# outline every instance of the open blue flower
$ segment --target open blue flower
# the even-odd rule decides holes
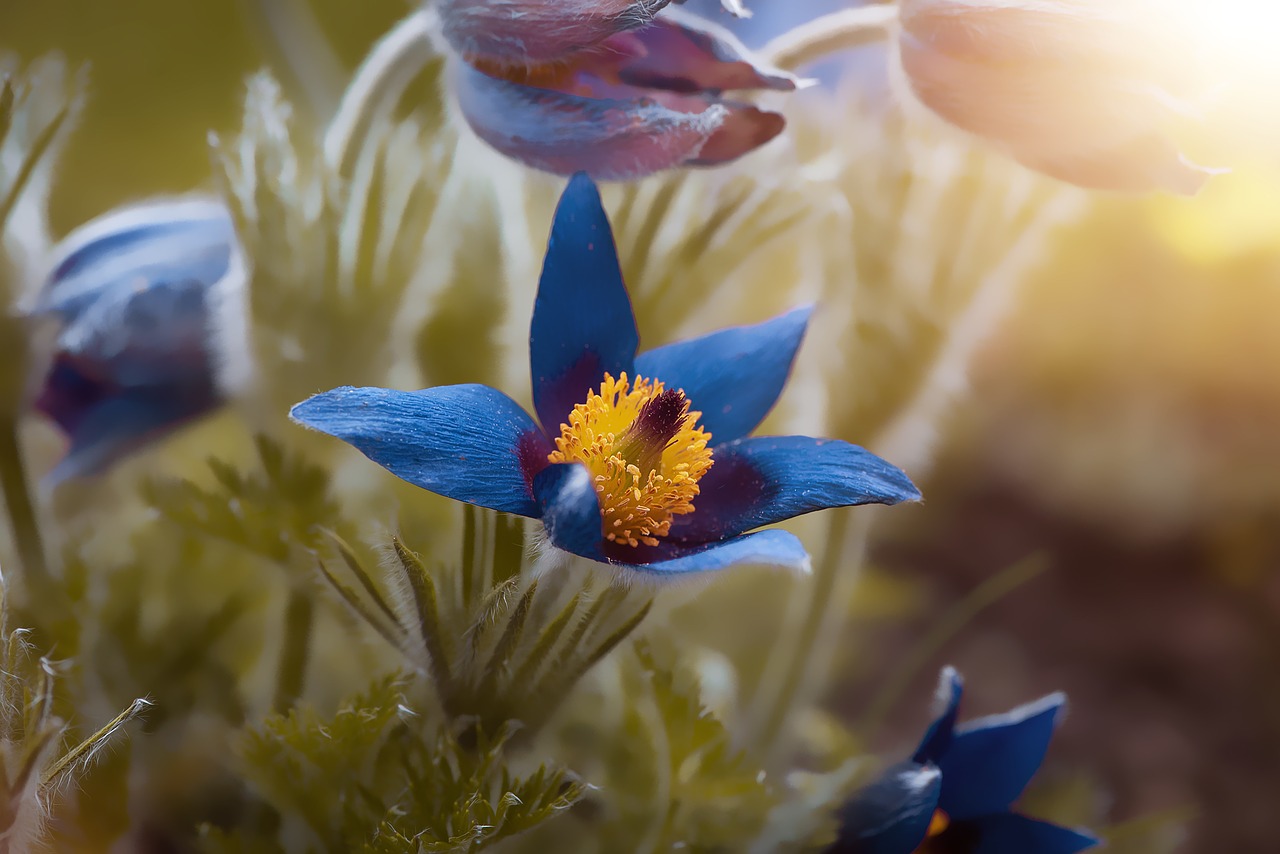
[[[69,451],[50,475],[52,483],[100,472],[130,452],[222,404],[244,348],[222,342],[225,336],[243,332],[243,321],[237,317],[244,284],[243,264],[230,213],[220,201],[185,199],[126,206],[99,217],[68,235],[55,252],[52,268],[31,312],[33,318],[51,320],[58,326],[52,358],[33,407],[53,420],[69,439]]]
[[[840,838],[829,851],[841,854],[909,854],[917,851],[932,854],[1072,854],[1094,847],[1099,841],[1090,834],[1022,816],[1011,809],[1041,765],[1066,697],[1058,692],[1003,714],[956,725],[963,684],[955,669],[944,668],[940,689],[946,702],[943,714],[930,725],[922,742],[910,760],[894,766],[854,796],[842,810]]]
[[[744,533],[804,513],[832,507],[919,499],[919,493],[902,471],[863,449],[842,441],[795,436],[747,438],[779,397],[811,313],[804,307],[756,326],[732,328],[637,355],[639,337],[610,228],[594,183],[583,173],[572,178],[557,209],[533,313],[530,341],[534,418],[504,394],[481,384],[456,385],[409,392],[377,388],[337,388],[296,405],[290,414],[297,422],[347,441],[400,478],[442,495],[495,510],[541,519],[552,544],[576,555],[653,573],[684,573],[749,562],[804,566],[808,558],[796,537],[779,529]]]

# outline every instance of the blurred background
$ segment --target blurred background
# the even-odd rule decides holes
[[[1280,160],[1269,154],[1275,140],[1261,132],[1240,142],[1235,173],[1215,179],[1198,198],[1102,199],[1084,222],[1068,231],[1021,291],[1016,310],[984,346],[971,373],[972,391],[953,411],[921,506],[882,548],[836,696],[842,714],[874,717],[884,683],[902,682],[895,713],[873,730],[874,749],[894,752],[913,740],[925,721],[937,666],[952,663],[969,677],[969,715],[1000,711],[1060,687],[1071,696],[1071,717],[1055,744],[1048,780],[1106,802],[1115,821],[1189,816],[1193,852],[1275,850],[1272,812],[1280,797],[1280,293]],[[8,0],[0,5],[0,48],[29,59],[52,49],[90,67],[90,100],[57,175],[51,214],[58,235],[121,202],[210,185],[207,134],[238,128],[245,76],[271,60],[248,6],[226,0],[112,0]],[[406,7],[396,0],[314,2],[343,65],[349,68]]]

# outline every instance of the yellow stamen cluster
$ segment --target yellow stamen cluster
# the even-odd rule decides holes
[[[699,490],[698,482],[712,465],[712,452],[707,446],[712,435],[696,425],[701,412],[689,412],[689,402],[681,392],[665,392],[662,382],[638,377],[630,382],[625,372],[616,380],[607,373],[598,393],[593,389],[585,402],[575,406],[555,443],[557,449],[548,456],[551,463],[580,462],[592,475],[603,518],[603,536],[611,542],[633,546],[658,544],[658,538],[668,534],[673,516],[690,513]],[[675,419],[656,417],[652,407],[676,403]]]

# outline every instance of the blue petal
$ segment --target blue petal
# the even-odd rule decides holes
[[[973,854],[1075,854],[1098,845],[1100,840],[1090,834],[1015,814],[1005,814],[982,818],[975,821],[979,836],[977,847],[973,849]]]
[[[166,282],[154,282],[145,287],[117,287],[101,292],[92,303],[85,304],[59,332],[57,342],[58,350],[83,363],[95,365],[97,371],[121,386],[189,385],[207,381],[214,373],[214,360],[210,347],[210,310],[207,283],[191,280]]]
[[[530,336],[530,355],[534,406],[544,428],[554,434],[576,404],[585,401],[589,390],[599,386],[606,371],[616,377],[622,372],[631,372],[639,339],[635,320],[618,261],[612,232],[595,185],[581,172],[570,181],[557,206],[533,314]]]
[[[605,561],[601,550],[602,536],[602,519],[597,496],[588,470],[581,463],[552,464],[536,476],[533,483],[534,493],[540,505],[542,520],[548,537],[557,548],[594,560]]]
[[[223,204],[209,200],[187,200],[126,207],[106,214],[75,230],[59,245],[59,259],[37,298],[36,313],[57,313],[68,321],[107,292],[144,290],[157,284],[191,282],[209,285],[223,278],[231,269],[237,244],[231,216]]]
[[[193,418],[213,410],[221,402],[208,388],[179,391],[162,388],[135,388],[121,391],[95,401],[76,415],[74,428],[69,431],[70,443],[66,456],[46,477],[51,486],[68,480],[100,473],[117,461],[152,441],[176,429]]]
[[[939,771],[933,767],[911,762],[904,762],[890,768],[872,783],[854,794],[841,810],[839,832],[836,843],[828,849],[828,854],[912,854],[925,839],[938,802],[942,781]]]
[[[666,556],[661,559],[641,563],[627,561],[619,556],[622,546],[612,553],[610,562],[655,578],[669,577],[714,571],[745,564],[788,568],[803,571],[808,571],[810,559],[801,541],[791,533],[780,529],[769,529],[715,543],[681,547],[674,543],[665,543],[654,552]],[[642,554],[650,554],[642,546],[638,551]]]
[[[1056,719],[1065,702],[1065,696],[1059,693],[1048,696],[1007,713],[977,720],[957,728],[950,746],[936,761],[943,774],[944,784],[940,807],[954,819],[962,820],[1005,812],[1020,795],[1041,765],[1055,727]]]
[[[741,438],[754,430],[773,406],[783,389],[812,312],[812,307],[804,307],[757,325],[732,328],[642,353],[636,360],[636,371],[646,377],[661,379],[668,387],[682,389],[691,402],[691,408],[702,413],[700,423],[712,436],[713,446]]]
[[[943,712],[930,726],[919,747],[912,757],[913,761],[921,763],[930,762],[936,763],[951,745],[963,691],[963,679],[953,667],[944,667],[940,675],[938,695],[945,705]]]
[[[700,482],[700,493],[694,501],[694,512],[677,518],[671,527],[671,538],[686,541],[705,541],[731,537],[742,532],[821,509],[872,503],[892,504],[920,498],[920,493],[901,470],[858,446],[838,440],[793,436],[747,438],[714,447],[712,467]]]
[[[526,412],[507,396],[485,385],[465,384],[408,392],[388,389],[342,387],[315,396],[293,407],[290,414],[296,422],[346,441],[398,477],[440,495],[495,510],[533,517],[541,515],[529,486],[532,474],[543,467],[551,446]]]

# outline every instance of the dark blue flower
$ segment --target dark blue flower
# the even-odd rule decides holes
[[[1014,813],[1011,808],[1041,765],[1066,696],[1056,693],[1008,712],[956,726],[963,686],[961,678],[952,667],[943,670],[940,689],[946,702],[942,715],[931,724],[911,760],[895,765],[852,798],[842,811],[839,841],[828,851],[843,854],[908,854],[917,851],[929,854],[1072,854],[1096,846],[1099,840],[1088,834]]]
[[[58,324],[52,359],[33,406],[54,421],[69,438],[69,451],[49,477],[54,482],[100,472],[129,452],[220,405],[243,348],[219,346],[220,337],[235,330],[244,281],[243,265],[230,214],[220,202],[199,199],[151,203],[119,209],[90,222],[67,237],[55,253],[53,266],[31,313],[35,319],[50,319]]]
[[[916,500],[920,494],[903,472],[867,451],[842,441],[804,437],[748,437],[779,397],[811,313],[806,307],[754,326],[729,329],[637,355],[639,337],[609,225],[594,183],[581,173],[570,182],[557,209],[533,313],[530,348],[534,418],[501,392],[483,385],[458,385],[407,392],[376,388],[337,388],[296,405],[291,414],[297,422],[347,441],[400,478],[444,496],[501,511],[541,519],[553,545],[583,557],[660,574],[684,573],[749,562],[804,566],[808,558],[797,538],[779,529],[745,533],[807,512],[831,507]]]

